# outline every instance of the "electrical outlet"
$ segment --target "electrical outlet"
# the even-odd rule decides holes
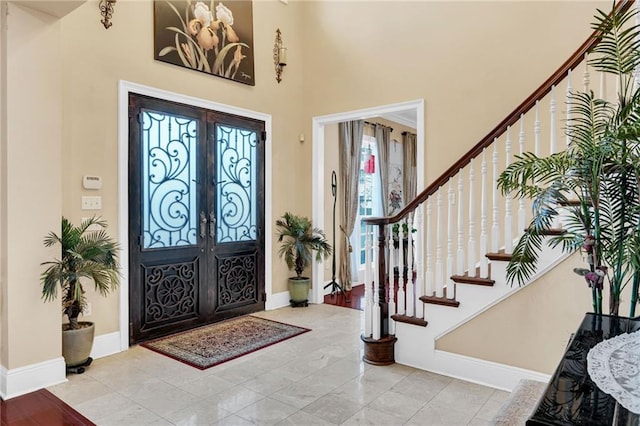
[[[92,306],[90,302],[87,302],[84,309],[83,316],[91,316],[92,314]]]

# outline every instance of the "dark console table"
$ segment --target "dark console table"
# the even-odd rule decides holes
[[[632,413],[617,403],[614,398],[600,390],[591,380],[587,371],[587,354],[592,347],[604,340],[626,332],[631,332],[640,329],[640,320],[588,313],[582,323],[568,344],[567,349],[536,409],[527,422],[526,426],[541,425],[580,425],[589,426],[608,425],[624,426],[640,425],[640,416]]]

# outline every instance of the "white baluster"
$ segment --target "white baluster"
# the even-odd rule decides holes
[[[398,234],[398,262],[397,266],[398,272],[398,279],[397,302],[397,308],[398,314],[404,315],[406,311],[405,300],[405,283],[403,269],[404,271],[404,256],[403,243],[404,237],[403,222],[398,222],[399,227]]]
[[[365,289],[365,329],[364,333],[365,337],[371,337],[372,333],[373,297],[371,286],[372,277],[371,246],[371,237],[369,233],[370,225],[365,225],[365,275],[364,279]]]
[[[447,250],[446,273],[447,298],[452,299],[455,297],[455,284],[451,278],[453,274],[454,262],[453,252],[454,220],[454,193],[452,184],[452,180],[450,178],[448,188],[448,198],[447,221]]]
[[[426,246],[426,273],[425,294],[428,296],[434,296],[434,282],[433,259],[433,246],[431,229],[432,231],[432,216],[431,197],[429,197],[426,204],[426,228],[423,234],[427,241]]]
[[[457,202],[458,200],[457,221],[458,238],[457,243],[457,262],[456,275],[464,275],[464,246],[463,239],[464,241],[463,232],[463,178],[462,169],[460,169],[458,175],[458,195]]]
[[[499,251],[500,243],[499,209],[499,197],[497,183],[499,174],[498,165],[499,156],[498,153],[498,144],[497,139],[494,139],[493,144],[492,167],[492,207],[491,250],[492,253],[496,253]]]
[[[539,116],[539,102],[537,99],[535,106],[535,111],[534,134],[534,154],[539,157],[540,155],[540,144],[541,124]]]
[[[505,200],[505,219],[504,223],[505,241],[505,253],[511,253],[513,244],[512,227],[512,218],[511,197],[506,195]],[[508,167],[510,163],[511,151],[511,141],[510,128],[508,126],[506,134],[505,155],[505,159],[506,167]]]
[[[406,288],[405,292],[406,294],[406,315],[412,317],[414,316],[415,310],[414,290],[413,273],[413,241],[412,234],[413,224],[410,215],[407,219],[408,230],[407,235],[407,254],[406,261],[407,269]]]
[[[600,82],[599,97],[606,100],[608,96],[606,92],[607,88],[606,87],[606,73],[602,72],[600,72]]]
[[[437,234],[436,241],[436,275],[435,279],[436,291],[436,297],[443,297],[444,279],[443,251],[442,247],[443,241],[443,229],[442,207],[443,203],[442,196],[442,188],[439,188],[437,198],[436,221]]]
[[[552,86],[551,90],[550,105],[550,154],[553,154],[557,152],[556,133],[556,105],[555,90],[555,86]]]
[[[566,98],[566,103],[567,107],[566,114],[566,119],[567,121],[571,119],[571,108],[570,95],[572,91],[572,84],[571,79],[572,75],[572,71],[570,68],[567,75]],[[565,131],[566,135],[566,145],[568,149],[571,140],[569,133]]]
[[[389,254],[388,259],[388,278],[389,286],[388,284],[389,294],[388,308],[389,316],[389,334],[395,334],[395,321],[390,317],[396,313],[396,305],[395,296],[396,292],[395,287],[394,268],[395,252],[393,241],[392,225],[389,225],[388,228],[389,237],[388,242],[388,250]]]
[[[424,237],[425,234],[423,228],[423,204],[420,204],[414,213],[416,222],[415,229],[416,227],[415,240],[415,261],[416,279],[414,287],[415,287],[415,296],[414,298],[416,306],[415,313],[415,317],[420,319],[424,318],[424,304],[420,302],[420,297],[424,296],[424,283],[423,279],[424,273],[423,265]]]
[[[470,162],[469,177],[469,218],[468,223],[469,231],[467,257],[468,262],[467,266],[468,274],[474,274],[476,269],[475,246],[475,226],[474,219],[476,215],[474,204],[475,193],[474,192],[475,187],[474,184],[475,179],[473,161]]]
[[[585,57],[583,62],[584,64],[583,80],[584,92],[588,93],[589,91],[590,81],[590,77],[588,63],[588,55],[589,54],[585,53]]]
[[[373,285],[374,302],[373,311],[373,320],[372,335],[373,339],[378,340],[381,338],[381,312],[379,296],[379,282],[379,263],[380,255],[379,244],[375,244],[373,248],[374,261],[374,265],[373,272],[374,270]]]
[[[489,274],[488,271],[488,258],[486,257],[488,245],[487,224],[487,204],[486,189],[487,173],[486,148],[482,151],[481,174],[481,221],[480,225],[481,229],[480,242],[480,277],[487,278]],[[475,276],[475,270],[469,272],[469,276]],[[497,185],[491,185],[495,187]]]
[[[526,218],[526,213],[525,202],[524,198],[520,198],[519,200],[517,228],[516,235],[520,235],[520,233],[524,231],[526,224],[525,222]],[[525,146],[524,116],[521,115],[520,120],[519,145],[519,153],[521,157],[524,152]]]

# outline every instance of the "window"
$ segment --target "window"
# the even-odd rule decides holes
[[[379,156],[378,155],[376,141],[374,137],[364,135],[361,151],[358,190],[359,207],[353,234],[349,237],[353,248],[352,261],[352,274],[354,282],[363,282],[363,275],[365,260],[366,240],[367,236],[371,237],[373,229],[370,229],[368,235],[366,233],[366,227],[362,219],[368,217],[377,217],[382,216],[382,204]]]

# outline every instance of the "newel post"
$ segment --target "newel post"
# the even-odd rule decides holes
[[[377,224],[379,229],[378,236],[378,240],[377,255],[373,257],[377,262],[376,269],[379,272],[376,278],[377,282],[379,316],[375,316],[373,321],[379,323],[380,338],[376,339],[364,335],[360,336],[364,343],[364,353],[363,360],[369,364],[378,365],[389,365],[395,362],[394,346],[397,339],[394,335],[389,335],[389,307],[386,288],[387,284],[385,248],[386,247],[385,228],[385,224]],[[390,293],[388,297],[394,297]],[[389,277],[390,281],[394,277]]]

